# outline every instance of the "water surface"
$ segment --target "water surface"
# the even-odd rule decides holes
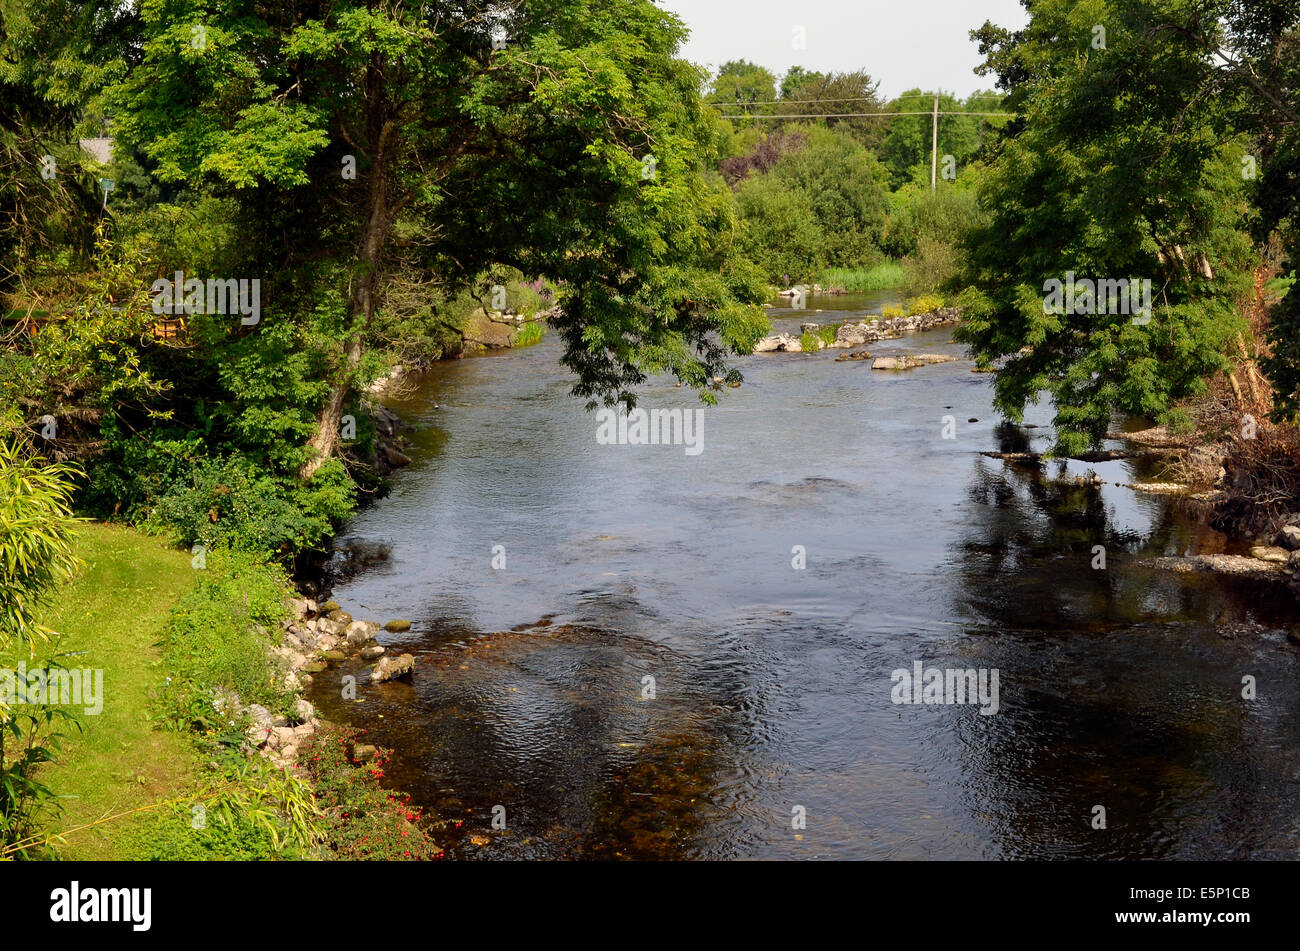
[[[440,833],[453,857],[817,858],[1294,858],[1300,848],[1300,666],[1285,639],[1295,600],[1271,585],[1157,571],[1142,563],[1150,555],[1225,550],[1225,540],[1165,500],[1109,484],[1094,490],[1059,485],[1057,465],[1039,473],[979,455],[1001,443],[988,380],[964,360],[902,373],[872,372],[868,362],[834,362],[835,353],[758,355],[739,361],[747,381],[704,412],[703,453],[689,457],[680,446],[602,446],[549,337],[535,348],[441,364],[390,405],[415,425],[412,466],[396,475],[392,495],[355,516],[343,540],[388,555],[334,586],[334,598],[359,618],[412,620],[412,632],[381,639],[418,659],[413,682],[362,688],[356,705],[338,699],[338,676],[357,664],[318,675],[311,699],[397,751],[387,779],[462,827]],[[971,705],[894,705],[891,671],[923,665],[999,670],[1000,712],[984,717]],[[879,310],[887,295],[809,299],[807,311],[773,310],[777,330]],[[945,330],[872,345],[872,353],[962,352]],[[645,408],[698,407],[692,393],[655,379],[639,395]],[[1111,484],[1150,476],[1130,462],[1068,466],[1067,478],[1093,469]],[[1242,676],[1257,678],[1258,699],[1241,699]],[[1043,427],[1018,434],[1036,448],[1049,440]],[[505,806],[506,830],[491,829],[492,808]],[[1107,829],[1091,828],[1095,805],[1106,807]],[[1093,570],[1094,545],[1106,547],[1107,568]],[[504,546],[506,568],[492,568],[494,546]],[[943,439],[944,416],[955,418],[955,438]],[[1046,427],[1051,412],[1041,408],[1028,421]],[[806,552],[806,569],[791,567],[798,545]],[[791,828],[796,808],[806,812],[806,829]]]

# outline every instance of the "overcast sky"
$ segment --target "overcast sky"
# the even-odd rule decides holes
[[[766,67],[779,75],[794,64],[816,71],[865,69],[880,82],[883,95],[893,96],[913,87],[951,91],[961,96],[993,87],[992,77],[978,77],[972,71],[981,61],[976,45],[969,39],[969,31],[991,19],[997,25],[1018,29],[1028,20],[1019,0],[757,0],[656,0],[660,6],[681,16],[693,34],[682,52],[685,58],[713,69],[730,60],[746,59]],[[794,48],[801,28],[806,39],[803,49]]]

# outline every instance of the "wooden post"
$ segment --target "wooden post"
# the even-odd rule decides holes
[[[939,99],[936,97],[934,101],[933,123],[932,130],[932,192],[937,191],[937,134],[939,110]]]

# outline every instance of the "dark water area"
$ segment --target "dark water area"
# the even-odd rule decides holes
[[[386,780],[462,827],[438,833],[453,858],[1295,858],[1300,851],[1300,664],[1284,633],[1297,618],[1295,598],[1270,583],[1154,570],[1148,557],[1230,550],[1229,542],[1176,503],[1115,485],[1159,476],[1131,462],[1051,464],[1041,472],[981,456],[1002,440],[987,378],[965,360],[891,374],[822,354],[769,354],[740,359],[746,382],[703,409],[702,452],[690,456],[682,445],[602,445],[549,336],[533,348],[441,364],[388,404],[415,426],[411,466],[396,475],[392,495],[356,515],[341,542],[384,555],[335,585],[332,597],[358,618],[411,620],[412,630],[380,641],[417,657],[412,681],[359,687],[357,703],[340,698],[339,676],[365,670],[356,660],[317,675],[309,698],[329,717],[365,728],[368,741],[396,749]],[[983,716],[977,704],[894,704],[892,671],[927,667],[998,671],[998,712]],[[807,310],[773,309],[777,331],[879,311],[892,295],[809,298]],[[920,352],[964,354],[946,330],[871,345],[874,355]],[[658,378],[639,391],[644,408],[698,408],[694,394]],[[1020,436],[1036,449],[1047,446],[1051,410],[1039,407]],[[1108,484],[1086,489],[1057,482],[1093,470]],[[1242,699],[1244,676],[1256,678],[1257,698]],[[506,829],[492,829],[493,807],[504,806]],[[1106,808],[1106,829],[1093,828],[1094,806]],[[1105,546],[1106,568],[1094,570],[1095,545]],[[493,568],[494,546],[504,547],[505,568]],[[944,416],[955,419],[955,438],[944,439]]]

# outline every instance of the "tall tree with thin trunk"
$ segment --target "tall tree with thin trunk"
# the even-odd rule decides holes
[[[322,308],[319,290],[302,276],[336,284],[343,311],[321,348],[327,385],[301,475],[308,479],[339,445],[339,422],[357,385],[366,382],[365,341],[397,262],[441,285],[470,287],[489,265],[506,265],[559,282],[564,363],[576,373],[575,395],[609,403],[634,401],[633,386],[664,370],[711,398],[714,376],[737,377],[723,365],[728,351],[748,349],[762,329],[761,285],[732,251],[733,216],[726,186],[708,174],[713,120],[699,99],[700,73],[674,55],[685,34],[681,23],[646,0],[554,0],[538,3],[321,0],[284,5],[147,0],[142,5],[144,61],[116,91],[116,132],[158,164],[157,175],[238,198],[250,215],[249,258],[265,280],[265,320],[293,319]]]

